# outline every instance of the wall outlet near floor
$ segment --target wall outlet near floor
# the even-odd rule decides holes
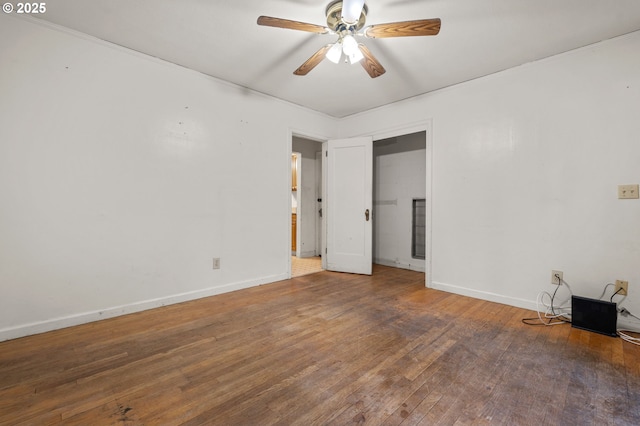
[[[552,270],[551,275],[551,284],[557,285],[561,285],[562,284],[563,276],[563,272],[561,271],[556,270]]]
[[[629,185],[618,185],[618,199],[639,199],[639,184],[631,184]]]
[[[615,289],[615,293],[618,295],[625,295],[625,297],[628,293],[628,281],[618,280],[616,280]]]
[[[220,258],[213,258],[213,269],[220,269]]]

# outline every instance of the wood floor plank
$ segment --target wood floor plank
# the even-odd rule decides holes
[[[375,265],[372,277],[325,272],[20,339],[0,343],[0,424],[135,425],[258,424],[262,425],[369,424],[373,425],[470,424],[550,425],[573,424],[640,425],[640,347],[616,339],[565,326],[525,326],[519,320],[536,315],[529,311],[425,288],[424,274]]]

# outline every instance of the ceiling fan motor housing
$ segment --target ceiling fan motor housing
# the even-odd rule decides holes
[[[366,20],[366,16],[368,12],[368,8],[366,4],[364,4],[360,17],[357,22],[350,24],[346,22],[342,19],[342,0],[334,0],[326,7],[327,27],[337,33],[347,31],[351,33],[354,33],[364,27]]]

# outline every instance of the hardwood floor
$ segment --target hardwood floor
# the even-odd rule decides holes
[[[532,315],[528,311],[424,288],[424,274],[377,266],[372,277],[325,272],[104,321],[0,343],[0,424],[129,425],[170,425],[369,424],[591,425],[640,425],[640,347],[612,338],[564,326],[538,327],[521,324],[521,318]]]

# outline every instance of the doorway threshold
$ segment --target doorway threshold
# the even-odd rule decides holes
[[[317,256],[315,257],[303,258],[299,258],[295,256],[292,256],[291,261],[291,273],[292,278],[310,274],[320,272],[322,271],[321,257]]]

